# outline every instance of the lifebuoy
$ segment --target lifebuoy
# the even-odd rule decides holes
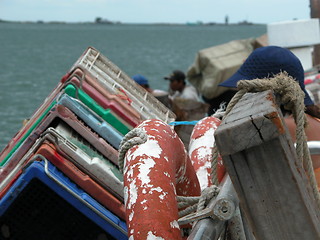
[[[159,120],[146,120],[137,127],[147,134],[147,141],[129,149],[125,156],[124,171],[124,189],[125,195],[126,217],[128,228],[128,235],[130,240],[137,239],[182,239],[180,229],[177,222],[178,218],[178,211],[176,197],[177,195],[188,196],[200,196],[200,186],[194,169],[182,142],[172,128],[165,123]]]
[[[201,190],[212,185],[211,175],[211,167],[212,153],[215,140],[214,137],[214,133],[221,121],[217,118],[211,116],[201,119],[195,126],[192,133],[189,145],[189,149],[188,153],[200,183]],[[223,165],[222,159],[219,155],[217,166],[217,173],[218,181],[221,182],[225,174],[225,168]]]

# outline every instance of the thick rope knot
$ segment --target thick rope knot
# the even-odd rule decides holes
[[[137,145],[139,145],[146,142],[147,140],[147,135],[145,131],[143,129],[139,128],[136,128],[132,130],[125,135],[120,144],[118,160],[118,163],[120,171],[123,173],[124,161],[125,156],[128,150],[133,147]]]
[[[202,218],[211,216],[212,212],[213,211],[208,211],[199,215],[196,213],[206,208],[208,204],[212,199],[216,198],[220,190],[220,188],[214,185],[211,186],[206,188],[202,191],[201,196],[192,197],[182,196],[177,196],[178,208],[179,209],[184,209],[180,211],[179,212],[179,216],[180,218],[178,222],[181,222],[182,225],[188,223],[198,220]]]
[[[199,211],[203,209],[208,205],[209,201],[217,196],[220,190],[216,185],[212,185],[212,186],[205,188],[202,192],[199,201],[197,205],[197,211]]]
[[[280,96],[281,102],[287,110],[295,111],[293,106],[298,105],[303,106],[304,93],[301,89],[297,81],[296,81],[290,76],[285,72],[283,72],[271,78],[267,78],[248,80],[243,80],[239,81],[237,86],[239,90],[245,90],[241,92],[259,92],[267,90],[272,90]]]

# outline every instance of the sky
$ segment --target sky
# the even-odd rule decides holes
[[[189,23],[201,21],[205,23],[212,22],[223,23],[227,15],[230,23],[236,23],[242,21],[247,21],[255,23],[265,23],[278,22],[296,19],[310,19],[309,0],[0,0],[0,20],[25,21],[36,21],[40,20],[45,21],[86,22],[93,22],[98,17],[112,21],[119,21],[123,23]]]

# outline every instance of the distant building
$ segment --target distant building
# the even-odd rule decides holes
[[[238,25],[253,25],[253,23],[251,22],[246,21],[248,20],[244,20],[240,22],[238,22]]]
[[[95,19],[95,23],[98,24],[113,24],[113,22],[106,19],[100,18],[102,17],[98,17]]]

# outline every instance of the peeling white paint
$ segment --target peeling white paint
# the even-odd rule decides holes
[[[128,240],[134,240],[134,237],[131,235]]]
[[[192,139],[192,140],[189,145],[189,155],[196,149],[201,147],[205,145],[207,146],[211,146],[213,147],[215,141],[214,136],[215,129],[214,128],[210,128],[207,132],[204,133],[204,135],[196,139]]]
[[[132,211],[129,215],[128,217],[130,222],[132,221],[134,215],[134,211]]]
[[[198,149],[197,148],[196,154],[196,158],[200,160],[203,159],[210,159],[212,158],[212,154],[213,148],[209,147],[202,147]]]
[[[142,128],[146,126],[150,123],[151,123],[151,122],[150,118],[149,120],[146,120],[141,123],[138,127]]]
[[[139,168],[138,166],[140,172],[138,176],[142,183],[142,185],[148,185],[151,181],[149,175],[149,174],[151,170],[155,165],[155,161],[151,158],[146,158],[148,159],[143,159],[143,160],[139,166]]]
[[[129,189],[128,193],[129,197],[129,201],[126,208],[131,209],[134,204],[136,203],[138,194],[137,193],[138,188],[137,188],[136,184],[136,180],[133,180],[129,185]]]
[[[204,166],[201,166],[196,172],[196,174],[198,178],[200,185],[201,190],[204,190],[207,186],[208,188],[209,183],[208,176],[209,178],[208,167]]]
[[[161,131],[162,132],[164,130],[157,128],[152,128],[150,129],[151,131],[160,132]],[[161,125],[156,125],[159,127]]]
[[[162,150],[159,145],[158,141],[149,139],[143,144],[139,145],[135,151],[129,154],[128,153],[127,159],[133,160],[134,159],[141,156],[146,155],[150,157],[159,158],[162,152]]]
[[[145,205],[143,204],[147,203],[147,199],[143,199],[145,200],[141,201],[141,205]],[[148,208],[147,204],[146,206],[143,206],[143,210],[147,210]]]
[[[168,194],[167,192],[164,192],[158,197],[162,200],[164,200],[165,196],[169,195]]]
[[[151,187],[150,192],[153,193],[153,191],[159,192],[159,193],[163,192],[163,189],[160,187],[155,187],[157,188],[152,188]]]
[[[133,170],[134,170],[133,166],[129,166],[129,168],[127,167],[125,168],[125,172],[123,172],[127,175],[127,179],[132,179],[133,177]]]
[[[125,207],[127,205],[128,195],[128,188],[126,185],[124,188],[124,199]]]
[[[150,230],[148,233],[147,240],[166,240],[164,238],[154,235]]]

